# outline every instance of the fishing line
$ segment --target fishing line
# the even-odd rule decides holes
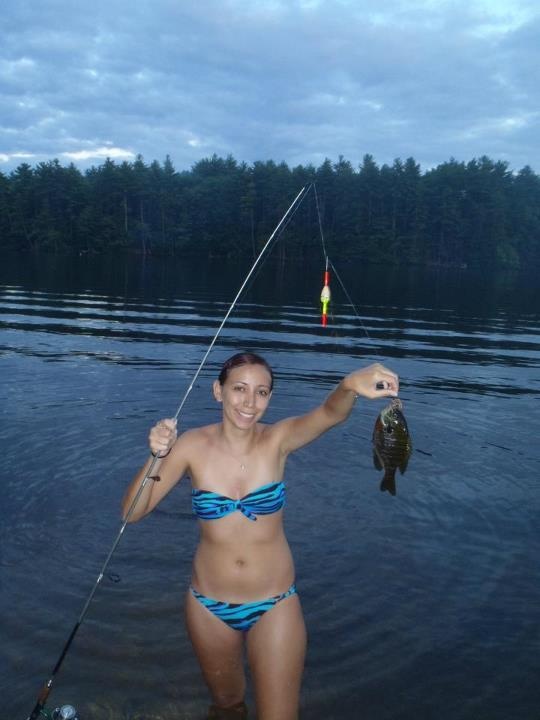
[[[319,207],[318,194],[316,188],[315,183],[313,183],[313,187],[314,191],[316,208],[317,212],[318,222],[319,229],[323,252],[325,261],[328,261],[328,256],[325,243],[322,223],[320,211]]]
[[[78,618],[66,642],[49,678],[43,687],[38,697],[37,702],[27,720],[37,720],[41,717],[46,717],[45,704],[51,691],[54,680],[73,641],[77,632],[85,617],[91,602],[103,578],[109,563],[121,539],[135,507],[150,477],[150,474],[159,458],[154,456],[127,511],[119,531],[105,560]],[[266,242],[253,264],[224,317],[200,363],[190,384],[182,399],[174,416],[177,419],[221,331],[253,274],[270,245],[280,237],[311,188],[312,183],[303,187],[293,201]]]
[[[367,330],[358,311],[355,306],[348,292],[337,271],[334,265],[330,259],[329,262],[330,266],[332,269],[334,274],[338,280],[348,300],[360,322],[365,333],[369,340],[371,339]]]
[[[313,187],[315,199],[321,243],[327,271],[329,266],[332,268],[333,272],[342,288],[342,289],[361,325],[368,339],[371,339],[359,313],[334,265],[328,255],[325,242],[321,217],[317,191],[315,184],[313,182]]]

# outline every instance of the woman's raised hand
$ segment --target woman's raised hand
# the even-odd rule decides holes
[[[351,390],[357,394],[371,399],[379,397],[397,397],[399,390],[399,379],[398,375],[378,362],[348,375],[343,382],[343,386],[347,389]]]

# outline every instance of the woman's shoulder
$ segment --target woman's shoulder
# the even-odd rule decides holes
[[[190,443],[200,443],[211,442],[216,436],[219,424],[214,424],[187,429],[179,436],[179,440]]]
[[[259,439],[259,442],[280,444],[281,439],[286,432],[286,423],[282,420],[272,423],[258,423],[257,427]]]

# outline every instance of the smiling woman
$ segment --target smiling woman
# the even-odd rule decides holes
[[[273,372],[264,359],[254,353],[240,353],[227,360],[213,386],[214,399],[222,404],[222,422],[190,430],[177,437],[175,419],[164,419],[152,428],[149,438],[151,457],[132,482],[123,500],[124,516],[135,522],[151,512],[186,473],[191,478],[193,510],[200,522],[200,541],[194,557],[191,581],[185,604],[188,633],[213,700],[208,718],[247,718],[243,656],[245,648],[253,682],[258,720],[295,720],[298,715],[299,695],[306,648],[306,632],[299,596],[296,589],[294,563],[283,529],[283,510],[286,494],[283,476],[287,457],[348,417],[358,396],[373,398],[398,395],[398,377],[379,363],[347,375],[319,407],[303,415],[268,425],[260,423],[270,401],[273,387]],[[139,491],[151,465],[157,469],[152,482]]]
[[[273,386],[273,374],[267,363],[260,357],[250,353],[241,353],[229,359],[223,367],[218,380],[214,384],[214,396],[218,402],[223,402],[223,410],[231,412],[230,419],[233,424],[240,423],[242,427],[246,427],[261,418],[269,402]],[[226,382],[233,370],[242,366],[247,366],[242,374],[241,378],[231,383]],[[246,465],[241,465],[244,469]]]

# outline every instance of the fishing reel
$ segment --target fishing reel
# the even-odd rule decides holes
[[[45,720],[80,720],[80,716],[74,706],[66,704],[52,710],[52,711],[45,707],[40,710],[40,716]]]

